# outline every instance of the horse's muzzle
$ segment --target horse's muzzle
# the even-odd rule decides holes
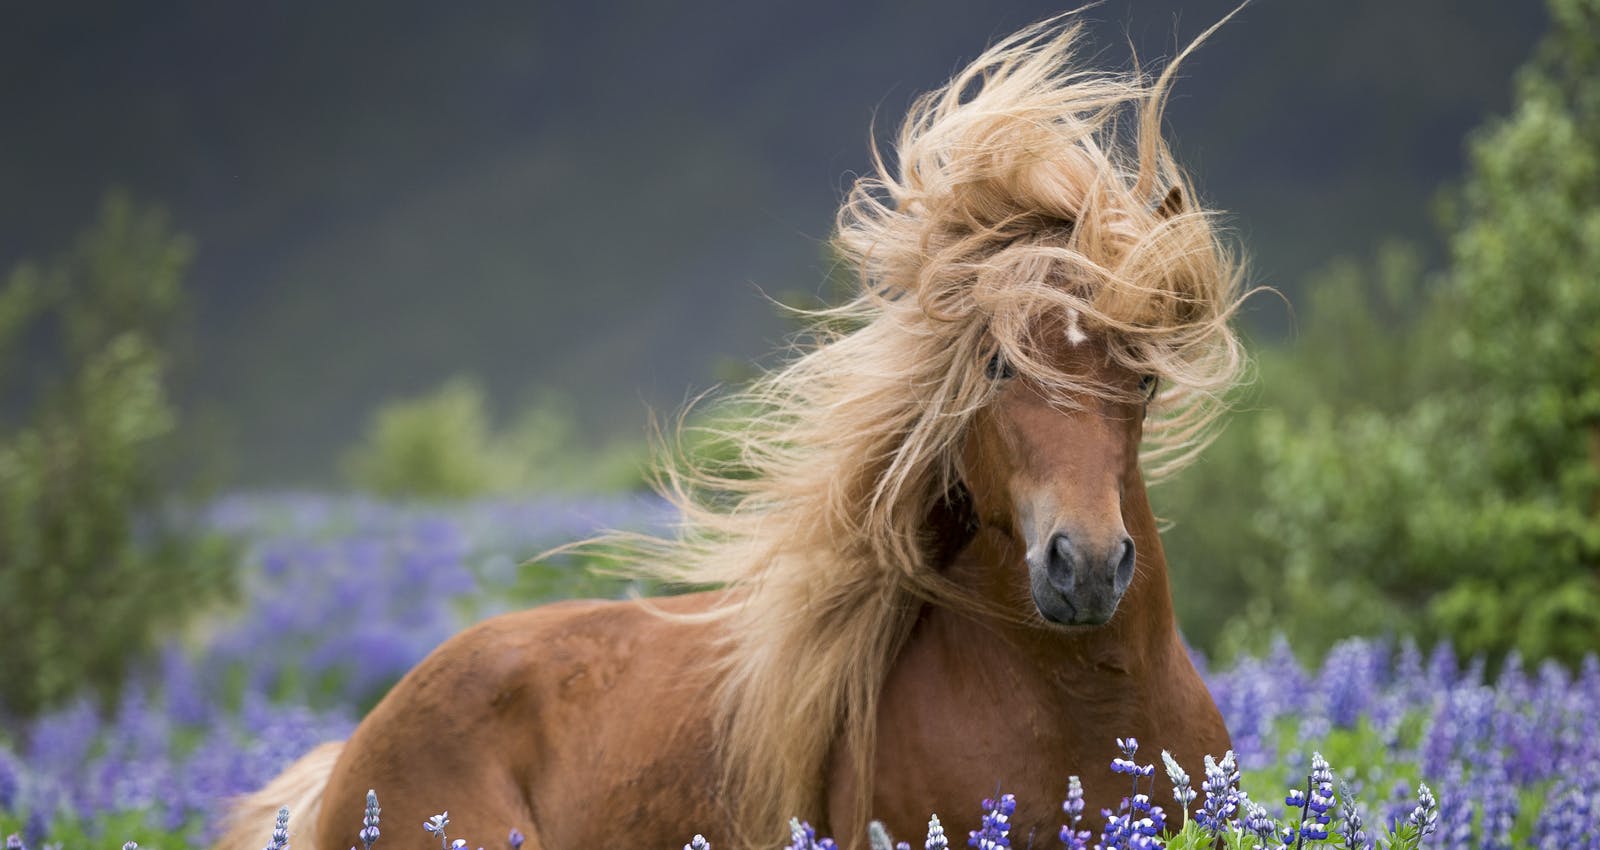
[[[1132,580],[1136,558],[1134,543],[1125,533],[1111,547],[1091,547],[1078,544],[1065,532],[1056,532],[1045,547],[1031,548],[1027,557],[1033,599],[1043,617],[1052,622],[1065,625],[1100,625],[1109,621]]]

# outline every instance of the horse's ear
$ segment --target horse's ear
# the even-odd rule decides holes
[[[1161,219],[1169,218],[1184,211],[1185,203],[1182,188],[1175,184],[1169,191],[1156,209],[1156,213]]]

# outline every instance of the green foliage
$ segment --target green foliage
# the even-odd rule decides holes
[[[632,446],[616,445],[584,450],[573,410],[555,398],[547,398],[526,408],[508,427],[495,430],[482,387],[472,379],[457,377],[430,394],[391,403],[375,413],[364,440],[345,456],[346,477],[358,488],[385,496],[439,500],[467,498],[514,491],[587,491],[624,489],[639,486],[642,451]]]
[[[4,389],[14,405],[28,409],[20,422],[0,430],[0,601],[0,628],[7,649],[0,656],[0,703],[14,712],[31,713],[77,692],[82,686],[114,689],[132,657],[146,648],[160,627],[174,625],[175,612],[209,597],[225,582],[225,572],[205,566],[206,544],[184,544],[156,523],[153,457],[176,423],[163,386],[167,364],[161,347],[180,299],[180,282],[193,248],[187,238],[174,234],[161,211],[141,208],[115,193],[105,201],[99,219],[61,260],[44,267],[26,263],[11,273],[0,293],[0,354],[5,354]],[[26,370],[14,369],[17,352],[27,354]]]
[[[427,396],[392,403],[376,412],[364,441],[346,457],[347,476],[360,488],[382,495],[441,499],[467,497],[499,489],[508,476],[493,452],[482,390],[475,382],[457,378]]]
[[[1174,486],[1168,509],[1201,531],[1174,530],[1178,584],[1203,581],[1251,589],[1242,615],[1223,627],[1204,594],[1179,599],[1200,644],[1228,652],[1257,647],[1274,631],[1287,631],[1300,651],[1318,652],[1347,634],[1412,631],[1426,638],[1450,637],[1463,651],[1577,658],[1600,643],[1600,292],[1593,273],[1600,265],[1600,50],[1591,37],[1600,24],[1600,0],[1553,0],[1554,31],[1519,80],[1513,114],[1481,130],[1471,141],[1471,169],[1454,207],[1450,269],[1431,279],[1403,249],[1385,248],[1371,271],[1343,263],[1318,280],[1299,344],[1262,354],[1263,409],[1240,415],[1216,459]],[[1260,505],[1244,522],[1223,517],[1213,501],[1222,481],[1238,487],[1229,507]]]

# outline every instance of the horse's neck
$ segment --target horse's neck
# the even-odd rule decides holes
[[[980,618],[957,614],[940,630],[945,640],[971,647],[990,646],[996,638],[1004,641],[1018,662],[1036,663],[1058,671],[1082,663],[1098,669],[1139,673],[1165,664],[1176,642],[1174,612],[1166,560],[1142,478],[1136,475],[1128,482],[1123,499],[1124,523],[1136,546],[1138,562],[1135,577],[1112,620],[1104,626],[1066,630],[1046,626],[1040,621],[1025,590],[1018,590],[1017,583],[1024,574],[1022,545],[1009,534],[992,528],[981,529],[955,558],[949,574],[959,582],[975,584],[974,590],[994,601],[1006,600],[1010,607],[1027,606],[1014,612],[1033,623],[1029,625],[999,624]]]

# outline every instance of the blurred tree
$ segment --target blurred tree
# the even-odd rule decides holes
[[[394,402],[375,412],[364,441],[345,456],[346,476],[358,487],[384,496],[435,499],[466,498],[500,489],[507,476],[492,456],[490,430],[481,387],[474,381],[456,377],[430,395]]]
[[[1550,0],[1554,29],[1532,66],[1520,76],[1514,114],[1482,132],[1471,144],[1473,171],[1462,198],[1461,226],[1453,242],[1453,280],[1461,321],[1452,346],[1475,379],[1455,398],[1477,450],[1456,459],[1479,486],[1466,489],[1465,539],[1452,544],[1472,554],[1478,567],[1433,602],[1433,619],[1469,649],[1519,648],[1528,653],[1575,657],[1600,647],[1600,279],[1600,14],[1600,0]]]
[[[180,282],[193,250],[190,240],[173,232],[163,212],[138,206],[115,192],[104,201],[99,218],[62,259],[45,266],[24,264],[11,273],[0,293],[0,355],[4,355],[3,389],[18,411],[17,422],[0,431],[0,627],[0,707],[29,714],[88,688],[115,689],[131,657],[146,649],[159,627],[174,625],[178,612],[205,600],[224,585],[227,572],[163,529],[157,515],[154,452],[176,423],[163,386],[167,362],[162,352],[181,296]],[[51,355],[16,367],[11,358],[26,335],[48,340]]]
[[[1455,366],[1442,343],[1442,310],[1416,308],[1435,301],[1443,279],[1423,274],[1417,251],[1405,244],[1382,245],[1371,263],[1339,260],[1307,282],[1310,301],[1301,318],[1305,331],[1289,345],[1254,345],[1256,380],[1231,414],[1229,427],[1194,466],[1154,491],[1155,507],[1172,522],[1164,540],[1170,556],[1179,618],[1188,639],[1197,646],[1227,655],[1244,648],[1263,651],[1275,631],[1288,632],[1297,647],[1312,653],[1353,632],[1351,609],[1365,619],[1365,632],[1394,630],[1392,611],[1355,570],[1334,589],[1351,600],[1348,610],[1320,597],[1326,559],[1351,562],[1328,527],[1326,489],[1370,491],[1349,480],[1331,481],[1331,476],[1372,471],[1365,458],[1356,470],[1346,462],[1352,448],[1340,430],[1367,419],[1402,412],[1446,380]],[[1382,537],[1404,532],[1377,530],[1390,519],[1383,512],[1340,525],[1343,535]],[[1310,485],[1303,479],[1312,474],[1323,476]]]
[[[1276,629],[1287,630],[1303,650],[1317,651],[1353,632],[1411,631],[1451,638],[1464,651],[1576,658],[1600,645],[1600,290],[1600,98],[1600,0],[1551,0],[1555,29],[1519,77],[1513,114],[1480,130],[1470,144],[1471,168],[1453,214],[1450,273],[1432,286],[1396,260],[1380,261],[1378,292],[1359,293],[1361,275],[1341,270],[1325,281],[1303,349],[1273,381],[1289,380],[1284,411],[1260,415],[1247,436],[1256,443],[1227,474],[1259,477],[1263,509],[1226,561],[1255,596],[1219,640],[1225,648],[1256,646]],[[1384,299],[1403,305],[1407,280],[1428,307],[1413,322],[1384,326]],[[1331,396],[1311,402],[1295,399],[1296,384]]]

